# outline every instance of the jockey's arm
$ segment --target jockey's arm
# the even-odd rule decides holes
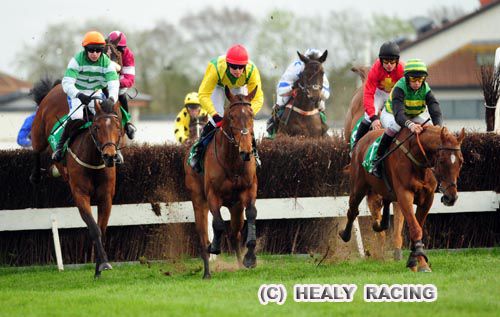
[[[433,91],[429,91],[426,96],[426,104],[433,124],[437,126],[442,126],[442,115],[439,103],[432,92]]]
[[[120,87],[123,88],[130,88],[134,85],[135,81],[135,58],[133,53],[129,50],[128,49],[128,53],[124,56],[123,61],[123,66],[121,70],[120,77]]]
[[[71,98],[76,98],[77,95],[80,91],[75,87],[77,77],[78,77],[79,72],[78,70],[80,66],[79,65],[75,58],[73,57],[68,64],[68,65],[61,83],[62,85],[63,91]]]
[[[109,97],[111,98],[112,97],[115,102],[118,101],[118,96],[120,85],[118,75],[115,69],[111,63],[110,62],[107,68],[106,68],[104,76],[107,84],[107,86],[109,93]]]
[[[203,79],[198,91],[198,95],[201,107],[203,109],[211,116],[215,115],[217,112],[211,99],[211,96],[217,84],[218,80],[217,72],[213,64],[209,63],[207,68]]]
[[[391,91],[392,97],[392,107],[396,122],[399,126],[404,127],[406,126],[406,122],[411,119],[406,115],[404,103],[405,95],[404,91],[400,88],[398,87],[394,87],[392,93]]]
[[[327,100],[330,96],[330,87],[328,78],[326,74],[326,72],[323,77],[323,82],[322,93],[322,97],[321,95],[322,100]]]
[[[299,74],[302,72],[304,67],[302,61],[296,61],[288,66],[286,70],[282,75],[278,83],[277,90],[277,96],[288,96],[292,89],[294,84],[298,78]]]
[[[372,67],[365,82],[363,96],[363,104],[365,111],[370,119],[371,120],[375,119],[375,115],[377,115],[374,103],[375,93],[377,86],[378,81],[376,77],[376,72],[374,67]]]
[[[264,97],[264,95],[262,89],[262,84],[260,75],[259,71],[256,66],[254,69],[249,80],[247,84],[248,92],[250,92],[256,87],[257,87],[257,91],[255,95],[255,96],[251,102],[251,107],[255,116],[261,109],[263,105]]]
[[[179,113],[176,118],[174,130],[175,139],[179,142],[182,143],[187,140],[189,131],[189,127],[190,117],[187,111],[188,110],[182,109]]]

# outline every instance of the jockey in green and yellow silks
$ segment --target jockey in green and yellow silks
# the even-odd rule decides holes
[[[399,80],[393,88],[381,114],[380,120],[385,128],[377,153],[376,161],[383,156],[392,142],[396,134],[401,128],[405,126],[410,129],[412,133],[420,134],[423,130],[422,124],[430,117],[433,125],[442,125],[442,116],[439,104],[426,81],[428,74],[427,67],[424,62],[419,59],[409,59],[404,68],[404,77]],[[379,178],[382,176],[380,166],[382,164],[374,164],[374,168],[371,173]]]
[[[190,159],[191,167],[196,171],[201,171],[200,160],[205,147],[210,139],[206,137],[211,135],[213,130],[221,124],[224,113],[224,107],[225,99],[224,87],[227,86],[233,94],[246,94],[257,86],[257,91],[251,105],[254,115],[259,112],[263,104],[263,94],[261,80],[259,71],[253,62],[249,60],[248,51],[241,45],[237,44],[230,47],[226,54],[210,61],[199,89],[198,94],[201,106],[211,117],[208,124],[204,127],[201,137],[194,146],[193,156]],[[254,140],[254,154],[258,165],[259,161],[255,145],[255,137]]]

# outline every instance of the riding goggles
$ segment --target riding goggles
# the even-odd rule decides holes
[[[102,53],[104,49],[104,47],[102,46],[86,46],[85,49],[87,52],[92,53]]]
[[[382,59],[382,63],[385,64],[395,64],[399,61],[396,59]]]
[[[231,69],[238,70],[243,69],[247,66],[245,65],[239,65],[228,63],[227,62],[228,67],[233,68]]]
[[[417,77],[409,76],[409,81],[412,83],[422,83],[426,78],[426,76]]]

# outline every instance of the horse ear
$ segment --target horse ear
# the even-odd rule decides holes
[[[96,114],[99,113],[103,112],[102,111],[101,102],[100,100],[94,100],[94,106]]]
[[[466,129],[462,128],[460,133],[458,137],[457,136],[457,141],[461,144],[465,137],[465,130]]]
[[[234,97],[230,90],[228,86],[225,86],[225,94],[228,100],[232,100]]]
[[[446,141],[446,137],[447,131],[446,127],[442,127],[440,133],[440,138],[442,143],[444,143]]]
[[[328,52],[329,51],[325,50],[321,57],[317,60],[321,63],[322,63],[326,60],[328,53]]]
[[[258,87],[257,85],[247,96],[247,98],[249,101],[253,100],[254,96],[255,97]]]
[[[121,105],[119,102],[115,102],[113,106],[113,113],[114,111],[117,115],[119,113]]]
[[[303,55],[298,51],[297,52],[297,53],[301,61],[302,61],[306,64],[308,63],[310,59],[307,57]]]

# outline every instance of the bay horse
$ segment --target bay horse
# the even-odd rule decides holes
[[[227,86],[224,92],[230,103],[224,114],[221,127],[216,130],[212,140],[207,147],[204,159],[204,174],[198,174],[187,164],[187,156],[184,163],[186,187],[190,193],[195,215],[196,228],[200,241],[200,254],[204,264],[204,270],[203,279],[211,278],[209,267],[209,253],[218,255],[221,251],[221,237],[226,228],[219,209],[223,206],[227,207],[231,213],[230,238],[232,247],[236,254],[238,265],[252,268],[256,266],[256,257],[255,253],[256,241],[256,228],[255,224],[257,213],[255,205],[257,193],[256,161],[252,153],[253,120],[254,116],[250,103],[257,91],[257,87],[247,95],[233,95]],[[244,225],[243,210],[244,208],[247,221],[247,231],[246,242],[247,252],[242,261],[240,247],[241,231]],[[209,209],[213,216],[213,224],[214,238],[210,244],[208,237],[208,215]]]
[[[121,113],[119,103],[112,104],[109,99],[102,102],[95,100],[95,113],[90,128],[72,137],[65,155],[66,164],[56,163],[55,167],[60,171],[64,178],[69,184],[75,204],[87,226],[96,251],[96,261],[95,278],[99,277],[103,270],[112,269],[103,246],[103,241],[111,211],[113,198],[115,193],[116,172],[115,163],[119,144],[124,132],[121,123]],[[40,154],[47,149],[52,152],[47,139],[57,121],[68,113],[69,108],[66,95],[59,83],[52,88],[52,83],[42,79],[33,89],[34,98],[38,105],[38,109],[32,127],[32,139],[34,166],[30,179],[34,184],[41,183]],[[98,210],[98,219],[97,224],[91,212],[91,199],[96,202]]]
[[[457,138],[444,127],[434,126],[426,126],[420,136],[411,134],[408,128],[403,128],[397,138],[399,143],[403,139],[409,138],[408,143],[401,146],[386,157],[384,164],[384,171],[387,182],[392,190],[387,187],[384,181],[368,173],[361,165],[369,146],[384,132],[381,130],[371,131],[359,141],[353,151],[350,169],[350,188],[349,209],[347,215],[348,220],[344,230],[340,232],[341,238],[346,242],[350,240],[352,225],[358,214],[358,207],[363,198],[370,190],[382,197],[384,201],[384,209],[383,222],[388,220],[388,202],[398,202],[409,228],[411,243],[411,252],[406,265],[413,271],[431,272],[422,241],[422,228],[432,204],[436,187],[443,195],[441,202],[447,206],[453,206],[458,197],[457,192],[457,180],[463,161],[461,150],[461,144],[465,136],[464,128]],[[416,216],[413,210],[413,204],[417,205]],[[396,146],[392,144],[389,151]]]
[[[352,71],[359,75],[362,82],[361,86],[357,88],[351,100],[344,122],[344,138],[347,144],[351,144],[351,133],[358,121],[365,113],[363,102],[364,96],[364,85],[370,68],[363,66],[350,68]],[[370,211],[373,223],[372,227],[374,231],[378,232],[377,236],[378,240],[379,253],[383,255],[385,248],[385,231],[388,227],[388,221],[382,222],[382,217],[381,210],[383,206],[383,201],[381,196],[369,190],[367,196],[367,204]],[[402,234],[404,222],[404,217],[396,201],[392,203],[394,216],[393,227],[393,256],[394,260],[398,261],[402,259],[402,251],[403,239]]]
[[[318,107],[321,97],[323,86],[324,69],[322,64],[326,59],[328,51],[326,50],[318,59],[306,57],[299,52],[297,53],[301,61],[305,64],[304,69],[297,80],[293,85],[291,103],[287,104],[278,124],[277,133],[280,133],[292,136],[321,137],[326,135],[328,128],[322,121]]]

